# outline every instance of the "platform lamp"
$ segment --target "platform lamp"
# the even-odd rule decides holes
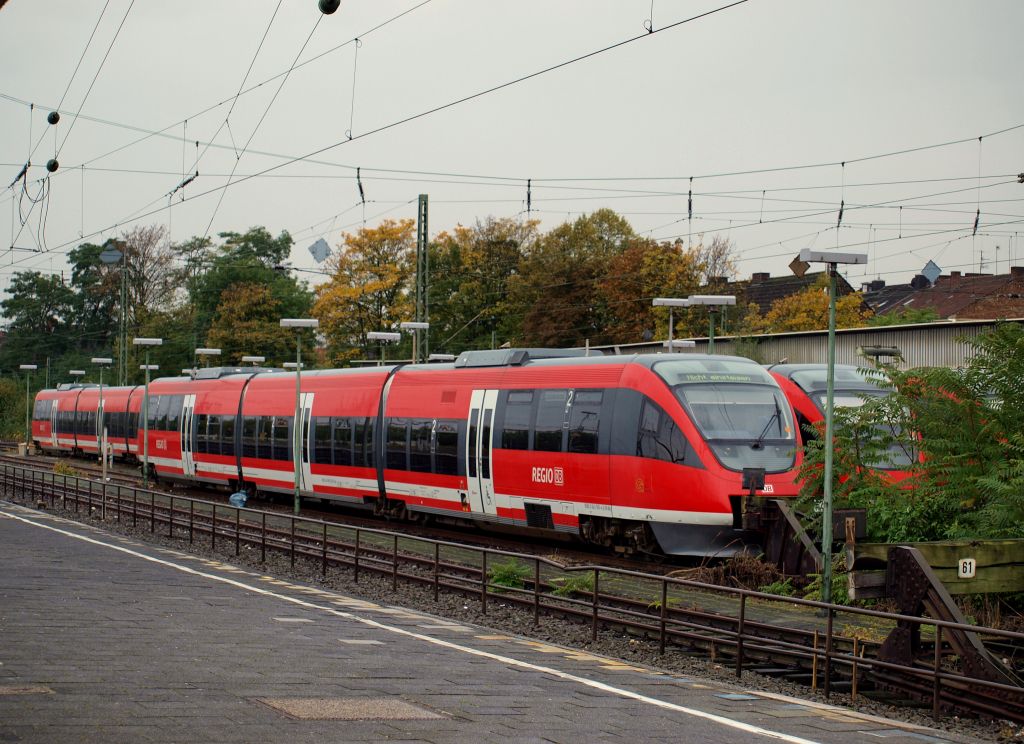
[[[142,414],[144,435],[143,440],[143,488],[148,488],[149,465],[148,460],[148,421],[149,399],[148,388],[150,377],[150,372],[159,369],[159,365],[150,365],[149,360],[150,349],[155,346],[160,346],[163,342],[162,338],[153,338],[135,337],[132,342],[134,346],[142,346],[145,350],[145,364],[139,367],[145,371],[144,393]]]
[[[223,351],[219,348],[200,347],[195,349],[195,356],[200,356],[207,357],[205,360],[205,366],[209,367],[209,356],[220,356]]]
[[[251,363],[255,367],[257,367],[265,361],[265,356],[257,355],[246,355],[241,358],[242,363]]]
[[[284,318],[280,320],[280,327],[296,329],[296,360],[294,364],[296,379],[295,415],[293,429],[294,502],[294,514],[300,514],[301,467],[302,460],[301,455],[302,440],[301,431],[302,422],[301,413],[301,370],[302,366],[301,357],[301,333],[303,329],[315,329],[319,327],[319,320],[314,318]]]
[[[826,263],[829,282],[827,383],[825,418],[824,479],[822,537],[822,601],[829,604],[832,598],[832,552],[833,520],[833,431],[835,346],[836,284],[837,265],[842,264],[866,264],[867,253],[848,253],[803,249],[790,265],[792,272],[800,278],[805,274],[811,263]]]
[[[668,340],[668,345],[671,350],[673,342],[674,320],[674,307],[688,307],[690,303],[688,299],[680,298],[653,298],[652,305],[656,307],[663,306],[669,307],[670,319],[669,317]]]
[[[74,384],[78,384],[81,377],[82,377],[86,374],[86,370],[69,370],[69,374],[74,378]]]
[[[673,353],[678,348],[686,349],[691,347],[691,349],[696,347],[696,343],[694,340],[686,339],[679,339],[664,342],[664,346],[668,349],[669,353]]]
[[[97,414],[99,455],[103,471],[103,481],[106,482],[107,473],[106,470],[107,465],[106,460],[106,428],[103,422],[104,411],[103,404],[103,374],[104,368],[112,364],[112,358],[99,357],[95,357],[90,359],[93,364],[99,365],[99,396]]]
[[[431,363],[437,363],[454,362],[456,358],[455,354],[439,353],[430,353],[426,362]]]
[[[429,322],[409,321],[400,322],[400,329],[407,331],[412,331],[413,335],[413,349],[412,358],[414,363],[419,363],[419,331],[428,331],[430,326]]]
[[[26,454],[31,441],[31,418],[30,395],[30,390],[31,372],[37,369],[37,365],[33,364],[20,364],[19,369],[28,373],[26,377]]]
[[[385,364],[385,350],[386,344],[399,342],[401,338],[401,334],[397,332],[389,332],[371,331],[366,334],[367,341],[376,341],[380,342],[381,361],[378,366]]]
[[[709,333],[708,352],[714,355],[715,325],[715,316],[720,307],[736,305],[736,297],[733,295],[691,295],[688,299],[690,306],[700,305],[707,306],[709,315]]]

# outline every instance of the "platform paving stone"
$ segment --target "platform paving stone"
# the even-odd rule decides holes
[[[399,608],[386,607],[187,554],[139,543],[51,515],[0,502],[0,686],[48,687],[53,693],[0,695],[0,742],[319,742],[332,741],[559,743],[694,741],[742,744],[776,736],[793,741],[967,741],[962,737],[798,703],[792,699],[681,677]],[[285,715],[258,700],[326,701],[322,709],[371,710],[379,700],[379,720],[317,720]],[[440,716],[432,719],[387,719],[383,710],[425,710]],[[767,730],[745,730],[689,712],[703,711]]]

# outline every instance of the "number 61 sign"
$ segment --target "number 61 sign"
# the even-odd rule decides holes
[[[957,560],[958,572],[958,577],[966,579],[974,578],[976,573],[976,562],[974,558],[968,558],[962,558]]]

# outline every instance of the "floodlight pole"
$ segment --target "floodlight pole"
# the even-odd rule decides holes
[[[148,455],[148,419],[149,397],[148,389],[151,367],[149,353],[150,347],[162,345],[162,338],[133,338],[133,345],[145,347],[145,363],[144,394],[142,415],[144,436],[143,441],[143,489],[148,488],[149,478]]]
[[[97,414],[98,431],[97,429],[99,455],[101,464],[103,481],[106,482],[107,476],[106,439],[106,428],[103,420],[104,416],[103,403],[103,373],[105,365],[112,364],[112,358],[102,358],[96,357],[91,359],[92,363],[100,365],[99,388],[99,396]]]
[[[298,516],[300,509],[301,494],[302,436],[301,375],[301,332],[303,328],[318,328],[318,319],[280,319],[280,326],[287,328],[294,328],[296,332],[296,373],[295,396],[295,409],[293,429],[294,502],[293,513]]]
[[[19,368],[23,371],[27,372],[26,379],[26,455],[28,454],[32,439],[31,436],[31,417],[30,394],[30,390],[31,372],[38,367],[34,364],[22,364]]]
[[[831,604],[832,592],[832,550],[833,528],[833,456],[834,452],[833,435],[834,403],[835,333],[836,313],[836,281],[837,263],[828,263],[827,268],[829,283],[828,336],[827,369],[826,418],[824,465],[823,519],[822,530],[822,602]]]

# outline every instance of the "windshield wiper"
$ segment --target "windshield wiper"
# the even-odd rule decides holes
[[[774,422],[781,420],[781,408],[779,407],[778,400],[773,397],[773,399],[775,406],[775,411],[769,419],[764,428],[760,434],[751,445],[751,449],[758,450],[762,448],[764,440],[768,431]]]

